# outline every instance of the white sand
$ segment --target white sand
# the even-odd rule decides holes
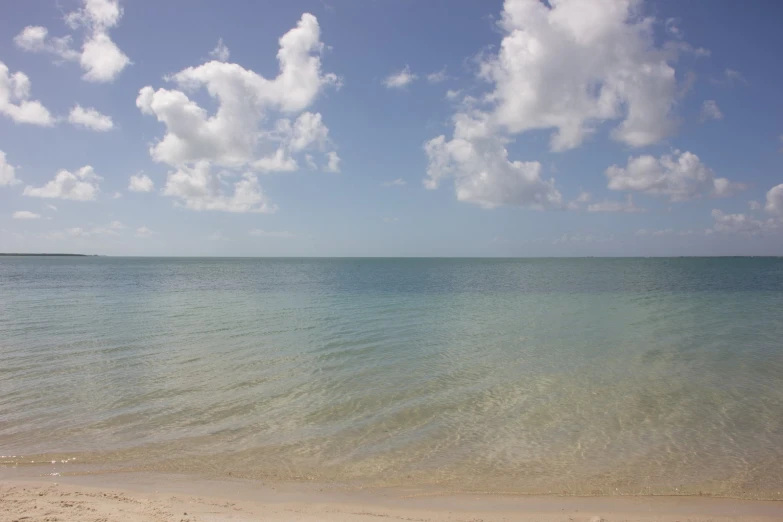
[[[79,521],[100,522],[123,521],[187,522],[236,521],[292,521],[315,522],[400,520],[443,522],[447,521],[478,522],[503,521],[579,522],[616,521],[672,522],[721,521],[768,522],[783,520],[783,502],[767,502],[685,497],[623,497],[601,498],[551,497],[512,497],[469,495],[416,495],[398,490],[347,492],[336,488],[311,485],[272,485],[240,480],[206,480],[180,476],[149,474],[120,474],[56,477],[36,477],[6,469],[0,471],[0,522],[64,522]]]

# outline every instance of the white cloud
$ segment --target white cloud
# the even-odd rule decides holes
[[[57,211],[59,209],[56,206],[51,204],[44,205],[47,207],[47,208],[53,211]]]
[[[430,162],[424,184],[427,189],[436,189],[444,178],[454,177],[457,200],[473,203],[488,209],[508,205],[539,209],[562,207],[562,196],[555,187],[553,180],[546,181],[541,178],[541,163],[534,162],[509,161],[504,139],[497,136],[484,135],[483,123],[463,114],[456,114],[454,136],[450,142],[442,135],[427,142],[424,147]]]
[[[29,78],[22,71],[11,74],[8,68],[4,63],[0,61],[0,112],[17,123],[24,123],[42,126],[54,126],[55,120],[47,109],[37,100],[29,100],[31,86]]]
[[[336,152],[332,151],[327,153],[327,157],[328,161],[325,170],[328,172],[339,173],[341,170],[340,165],[341,159]]]
[[[61,239],[83,237],[110,236],[117,236],[121,234],[118,232],[126,227],[120,221],[113,221],[108,224],[103,226],[89,227],[74,227],[59,231],[55,231],[48,234],[48,237],[52,239]]]
[[[605,201],[588,205],[587,210],[590,212],[624,212],[628,213],[645,212],[645,209],[635,206],[631,195],[627,195],[625,201],[615,201],[605,200]]]
[[[232,199],[223,194],[210,171],[213,165],[234,170],[247,168],[263,172],[285,172],[299,169],[297,156],[304,156],[307,165],[315,163],[309,151],[320,151],[327,162],[326,170],[339,170],[339,158],[334,151],[326,151],[332,145],[320,113],[304,112],[328,85],[339,87],[340,81],[336,75],[322,73],[320,55],[323,49],[318,22],[313,15],[305,12],[296,26],[279,39],[278,59],[280,72],[274,79],[268,79],[237,64],[211,61],[196,67],[190,67],[166,78],[185,91],[205,88],[210,96],[217,100],[218,108],[213,115],[193,101],[181,90],[154,89],[148,86],[141,89],[136,101],[137,107],[145,114],[153,115],[166,126],[166,134],[149,149],[153,160],[177,167],[169,176],[164,194],[182,198],[187,208],[202,210],[210,209],[237,212],[270,212],[277,208],[267,202],[254,175],[246,172],[237,186],[236,197],[252,196],[250,201]],[[197,185],[207,178],[211,179],[205,192],[180,189],[192,182]],[[295,117],[272,118],[278,114]]]
[[[41,26],[27,26],[14,38],[14,42],[20,49],[31,52],[48,52],[56,55],[62,59],[68,61],[77,61],[80,57],[80,53],[72,48],[72,36],[48,38],[48,29]]]
[[[657,196],[667,196],[671,202],[687,201],[705,196],[726,197],[746,188],[743,184],[731,182],[725,178],[716,178],[714,172],[708,167],[693,153],[674,150],[672,154],[656,158],[650,155],[629,158],[626,167],[610,166],[605,173],[609,180],[608,187],[613,190],[624,191],[635,191]]]
[[[605,0],[587,3],[580,0],[563,0],[551,3],[551,7],[537,0],[506,0],[499,25],[504,34],[499,53],[486,55],[481,61],[481,76],[495,87],[485,100],[492,104],[492,123],[503,127],[513,134],[536,129],[557,129],[551,138],[551,149],[560,151],[577,147],[604,121],[622,120],[612,133],[614,139],[635,147],[653,144],[674,132],[676,125],[672,112],[677,92],[676,72],[670,63],[677,55],[655,47],[652,18],[639,18],[637,11],[638,2],[623,0]]]
[[[715,222],[712,230],[715,232],[747,234],[756,236],[769,232],[778,228],[778,224],[775,220],[771,219],[764,221],[745,214],[727,214],[718,209],[714,209],[711,214]]]
[[[581,0],[563,0],[547,3],[536,0],[506,0],[499,25],[504,35],[498,53],[488,52],[479,56],[479,77],[489,83],[491,90],[480,98],[465,97],[453,119],[454,125],[453,138],[439,136],[424,144],[429,161],[425,187],[436,188],[442,178],[454,177],[458,200],[473,202],[487,208],[509,205],[537,208],[564,208],[562,198],[553,181],[542,179],[540,162],[509,161],[506,146],[517,134],[538,130],[554,129],[550,142],[551,150],[561,151],[577,147],[604,122],[619,122],[611,132],[613,139],[634,147],[653,144],[673,133],[677,127],[673,109],[679,93],[673,63],[680,47],[670,48],[656,47],[653,35],[653,19],[638,17],[637,2],[622,0],[604,0],[587,3]],[[447,97],[457,98],[456,90]]]
[[[702,105],[701,114],[701,121],[712,120],[720,120],[724,118],[724,116],[722,112],[718,106],[715,100],[705,100]]]
[[[42,215],[29,211],[17,211],[13,213],[12,218],[16,220],[28,220],[39,219]]]
[[[750,209],[755,211],[756,210],[761,210],[762,208],[762,204],[757,201],[753,200],[752,200],[748,202],[748,204]]]
[[[140,238],[146,238],[151,236],[155,234],[155,232],[145,226],[144,226],[137,228],[135,233],[135,237]]]
[[[646,229],[639,229],[633,234],[636,236],[645,236],[649,235],[649,231]]]
[[[228,60],[230,56],[230,52],[228,48],[224,43],[222,38],[219,38],[217,45],[209,54],[212,57],[222,62],[224,62]]]
[[[384,216],[383,221],[387,223],[399,222],[399,218],[395,217],[385,217]]]
[[[95,173],[93,168],[88,165],[73,173],[63,169],[57,172],[54,179],[45,184],[44,186],[36,188],[28,185],[24,190],[23,194],[27,196],[46,198],[55,198],[79,201],[84,201],[95,200],[99,190],[99,181],[103,179]]]
[[[200,162],[192,168],[183,166],[169,175],[162,194],[176,198],[186,208],[198,211],[210,210],[239,213],[246,212],[271,213],[276,212],[278,207],[270,202],[263,192],[256,176],[250,173],[245,173],[240,180],[233,183],[233,192],[229,193],[222,186],[232,184],[226,179],[231,176],[214,175],[208,162]]]
[[[84,73],[82,77],[85,81],[96,82],[112,82],[131,61],[109,37],[108,30],[117,25],[123,13],[118,0],[83,0],[83,7],[66,15],[65,20],[70,29],[83,29],[83,40],[81,52],[72,48],[73,39],[70,35],[63,37],[49,37],[47,28],[39,26],[27,26],[14,39],[15,44],[25,51],[50,53],[65,61],[78,61]]]
[[[462,91],[458,89],[457,90],[451,89],[450,89],[446,91],[445,97],[449,100],[455,100],[460,95]]]
[[[407,182],[401,178],[398,178],[393,180],[384,182],[383,181],[382,186],[389,188],[389,187],[400,186],[404,186],[408,183]]]
[[[260,229],[253,229],[249,231],[250,235],[261,237],[282,238],[292,238],[296,237],[295,234],[285,230],[279,231],[271,231]]]
[[[138,173],[140,174],[132,175],[130,178],[128,189],[133,192],[151,192],[154,187],[154,182],[150,177],[142,173]]]
[[[410,68],[407,64],[404,68],[388,76],[383,80],[383,84],[388,88],[401,89],[407,86],[417,79],[417,75],[411,72]]]
[[[122,198],[122,193],[118,191],[116,191],[111,195],[112,199],[118,199]]]
[[[737,84],[748,85],[749,83],[742,73],[736,70],[730,68],[726,68],[723,73],[722,77],[717,79],[713,78],[712,83],[719,85],[723,85],[732,86]]]
[[[93,108],[84,109],[78,104],[71,109],[68,120],[71,124],[102,132],[108,131],[114,128],[113,122],[111,117],[103,114]]]
[[[584,204],[588,203],[592,199],[592,195],[590,192],[582,191],[575,199],[567,204],[566,208],[570,210],[580,210]]]
[[[14,185],[21,183],[21,180],[17,179],[15,174],[16,168],[7,162],[6,153],[0,150],[0,187]]]
[[[779,184],[768,191],[766,195],[766,200],[765,211],[771,214],[779,216],[783,219],[783,184]]]
[[[444,66],[441,70],[431,73],[427,75],[427,81],[432,84],[441,83],[449,78],[446,72],[446,67]]]

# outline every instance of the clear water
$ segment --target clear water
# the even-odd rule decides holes
[[[623,494],[676,493],[778,498],[783,490],[783,259],[277,259],[0,258],[0,453],[5,466],[67,458],[111,467],[292,480],[336,481],[366,486],[395,486],[522,493]]]

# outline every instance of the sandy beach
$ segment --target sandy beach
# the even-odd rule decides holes
[[[404,490],[347,491],[331,485],[303,484],[273,484],[241,480],[210,480],[178,475],[134,473],[69,476],[37,476],[28,470],[20,471],[7,468],[0,473],[0,522],[73,521],[190,522],[235,520],[292,521],[376,521],[380,519],[441,522],[451,521],[590,522],[636,521],[643,522],[728,521],[769,522],[783,519],[783,503],[775,501],[750,501],[715,498],[683,497],[545,497],[424,493]]]

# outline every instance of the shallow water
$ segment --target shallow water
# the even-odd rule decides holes
[[[414,486],[473,491],[588,494],[707,494],[780,499],[783,488],[783,258],[672,259],[248,259],[0,258],[0,452],[4,465],[77,458],[76,462],[124,468],[280,479],[306,479],[376,486]]]

